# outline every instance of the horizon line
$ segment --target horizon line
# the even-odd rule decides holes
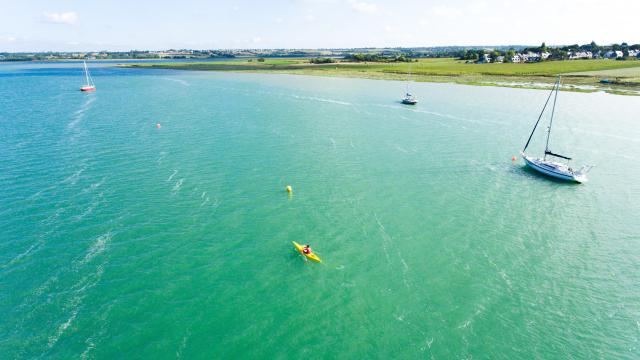
[[[311,47],[307,48],[297,47],[284,47],[262,48],[257,47],[251,48],[187,48],[141,49],[132,48],[127,50],[111,50],[107,49],[93,50],[38,50],[16,51],[6,51],[0,50],[0,53],[14,54],[25,53],[68,53],[91,52],[144,52],[179,51],[252,51],[260,50],[263,51],[286,50],[290,51],[303,50],[307,51],[314,50],[344,50],[367,49],[433,49],[453,47],[464,48],[484,48],[507,47],[532,47],[541,46],[542,42],[540,45],[524,44],[483,45],[462,45],[412,46],[374,46],[352,47]],[[580,45],[578,42],[573,44],[557,44],[545,45],[549,47],[563,47],[575,45]],[[600,46],[612,46],[615,44],[619,45],[626,42],[596,45]],[[635,43],[628,46],[640,45]]]

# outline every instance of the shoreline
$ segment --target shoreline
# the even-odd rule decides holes
[[[269,73],[316,76],[406,81],[408,77],[415,82],[450,83],[477,86],[488,86],[545,90],[551,89],[558,74],[563,77],[562,91],[581,92],[585,93],[602,92],[617,95],[640,96],[640,60],[626,63],[609,61],[596,63],[602,67],[592,70],[587,66],[594,67],[592,63],[575,61],[554,62],[534,64],[496,64],[471,65],[464,64],[452,59],[436,59],[411,63],[352,63],[310,64],[298,59],[279,59],[262,63],[254,62],[250,60],[217,62],[188,62],[119,64],[115,66],[123,68],[234,72],[257,73]],[[606,83],[599,82],[609,74],[611,78],[625,80]],[[531,74],[526,74],[526,70],[535,67]],[[418,68],[415,72],[411,72],[410,66]],[[624,78],[616,75],[617,73],[625,74]],[[561,72],[565,68],[572,71]],[[580,67],[588,69],[582,72]]]

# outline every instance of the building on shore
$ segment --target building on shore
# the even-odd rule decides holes
[[[570,51],[571,52],[568,52],[569,59],[573,60],[578,59],[592,59],[593,57],[593,53],[590,51],[578,51],[574,52]]]
[[[489,63],[491,62],[491,56],[488,54],[483,54],[478,60],[477,62],[478,64]]]
[[[605,53],[605,58],[614,59],[618,58],[622,58],[624,55],[622,51],[614,51],[612,50]]]

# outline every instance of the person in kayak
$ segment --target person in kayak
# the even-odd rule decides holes
[[[303,247],[303,252],[304,254],[308,254],[308,255],[312,253],[310,246],[308,244]]]

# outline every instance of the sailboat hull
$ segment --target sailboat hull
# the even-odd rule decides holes
[[[584,177],[570,170],[564,165],[540,159],[533,158],[522,154],[524,160],[527,166],[545,175],[558,179],[566,181],[581,183],[587,180]]]
[[[95,86],[84,86],[80,88],[81,91],[86,92],[94,91],[96,90]]]

